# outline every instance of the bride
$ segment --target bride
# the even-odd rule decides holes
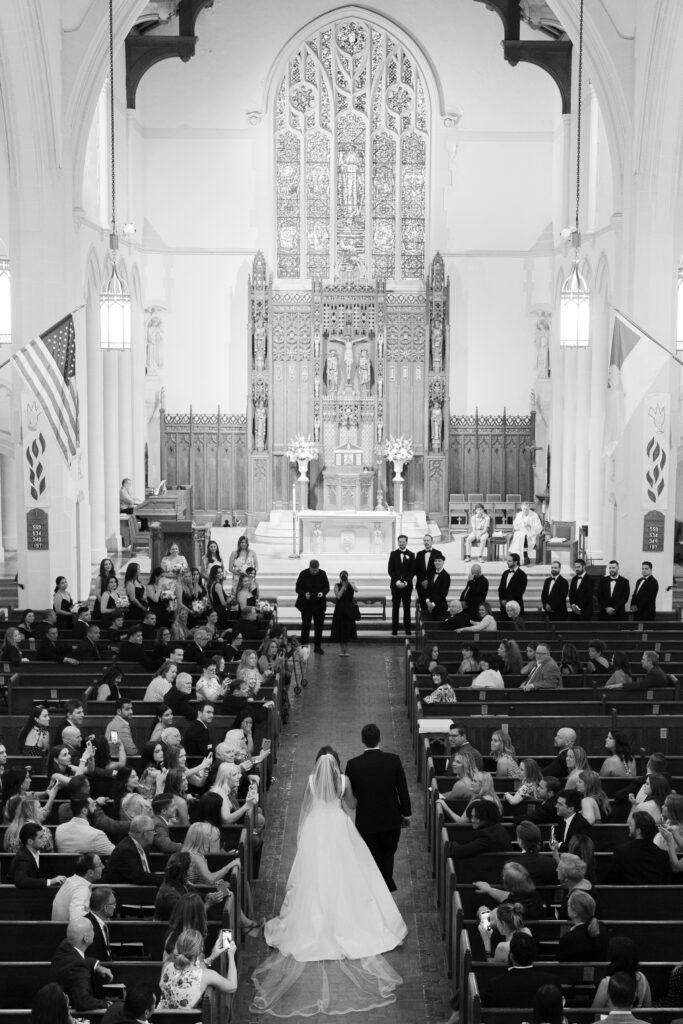
[[[395,1002],[394,988],[403,980],[380,955],[403,943],[408,931],[373,857],[349,815],[355,803],[347,778],[341,773],[338,755],[331,747],[324,747],[317,756],[314,772],[309,778],[299,820],[297,849],[279,916],[265,923],[265,939],[276,951],[253,974],[256,993],[250,1010],[284,1017],[364,1011]]]

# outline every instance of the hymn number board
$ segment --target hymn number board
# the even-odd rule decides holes
[[[660,552],[664,550],[664,536],[665,516],[661,512],[655,511],[651,511],[644,514],[643,531],[643,543],[642,548],[644,552]]]
[[[42,509],[32,509],[27,514],[27,546],[28,550],[39,551],[49,550],[48,516],[46,511]]]

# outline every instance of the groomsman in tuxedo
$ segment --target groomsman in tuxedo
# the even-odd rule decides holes
[[[569,588],[568,582],[561,574],[561,563],[555,559],[551,564],[550,575],[544,582],[541,598],[541,607],[538,613],[548,621],[564,620],[567,616],[567,600]]]
[[[358,831],[370,850],[391,892],[397,889],[393,876],[394,859],[400,837],[401,828],[409,825],[412,811],[409,792],[403,767],[398,755],[380,750],[380,730],[374,723],[363,726],[361,740],[365,748],[364,753],[348,762],[345,772],[357,802],[355,823]]]
[[[326,596],[330,590],[330,585],[326,573],[321,569],[318,559],[312,559],[308,567],[299,574],[296,584],[297,599],[295,606],[300,613],[302,618],[301,643],[305,647],[309,642],[310,628],[313,621],[314,633],[314,652],[320,654],[324,653],[321,643],[326,606]]]
[[[434,553],[434,572],[429,576],[426,594],[426,609],[430,619],[435,621],[444,620],[448,614],[448,606],[447,599],[451,581],[450,576],[444,569],[445,558],[440,551]]]
[[[398,630],[399,610],[403,608],[403,626],[406,635],[411,635],[411,602],[413,586],[413,578],[415,574],[415,555],[407,549],[408,538],[404,533],[398,536],[398,548],[390,553],[388,564],[388,570],[392,600],[392,635],[397,636]]]
[[[489,583],[487,577],[483,574],[480,563],[475,562],[471,564],[470,573],[465,586],[460,596],[460,600],[466,607],[471,619],[476,618],[480,604],[485,601],[488,593]]]
[[[417,553],[415,560],[415,566],[416,588],[418,600],[422,611],[426,612],[426,594],[429,578],[434,570],[434,560],[435,552],[433,548],[433,539],[431,534],[426,534],[423,538],[424,549]]]
[[[596,595],[600,609],[600,619],[607,620],[624,620],[626,616],[626,605],[629,597],[630,589],[629,581],[619,574],[619,563],[615,560],[611,560],[608,565],[608,576],[601,578],[599,581]]]
[[[520,567],[520,558],[518,554],[512,553],[506,558],[508,567],[502,574],[498,590],[499,595],[501,619],[506,621],[510,618],[506,611],[506,601],[516,601],[520,607],[520,616],[524,616],[524,608],[523,597],[527,584],[527,576]]]
[[[656,616],[656,600],[659,588],[658,582],[652,574],[652,562],[644,561],[641,566],[642,576],[636,581],[631,602],[631,609],[634,621],[654,621]]]
[[[577,559],[574,563],[575,576],[570,580],[569,593],[570,619],[588,621],[593,618],[593,597],[594,589],[593,580],[586,572],[586,562],[582,559]]]

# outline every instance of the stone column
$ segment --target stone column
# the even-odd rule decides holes
[[[133,408],[132,355],[131,351],[123,351],[118,353],[118,408],[119,424],[118,437],[119,447],[118,462],[121,478],[129,477],[133,480]],[[142,497],[136,490],[136,496]]]
[[[587,554],[590,560],[601,564],[605,559],[604,525],[605,511],[605,481],[608,470],[608,462],[603,455],[603,444],[605,420],[609,339],[609,312],[607,304],[607,295],[596,295],[596,309],[593,316],[592,347],[591,351],[590,410],[589,433],[591,441],[588,453],[589,466],[588,515],[589,531],[586,546]]]
[[[114,351],[104,351],[103,356],[103,398],[104,420],[104,483],[105,505],[105,526],[106,546],[109,551],[119,551],[121,546],[119,515],[119,494],[121,475],[119,460],[119,353]]]
[[[589,436],[589,401],[591,389],[591,349],[581,349],[573,353],[576,369],[576,380],[574,410],[575,442],[575,473],[573,513],[568,518],[576,521],[577,538],[580,526],[588,522],[589,451],[597,438]]]
[[[5,553],[17,550],[17,511],[15,474],[12,456],[3,453],[0,457],[0,504],[2,524],[2,547]]]
[[[88,440],[88,472],[90,495],[90,510],[92,557],[93,561],[101,560],[106,555],[105,510],[105,466],[103,388],[103,355],[100,345],[100,330],[98,296],[91,290],[86,308],[87,384],[88,391],[87,416]]]

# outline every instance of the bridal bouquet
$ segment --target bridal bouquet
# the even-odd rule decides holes
[[[310,433],[307,438],[302,435],[296,435],[290,442],[286,453],[291,463],[301,460],[312,460],[317,458],[320,453],[318,445],[313,440]]]
[[[384,443],[384,457],[390,461],[399,461],[405,463],[410,462],[414,456],[412,438],[406,438],[402,435],[397,438],[391,436]]]

